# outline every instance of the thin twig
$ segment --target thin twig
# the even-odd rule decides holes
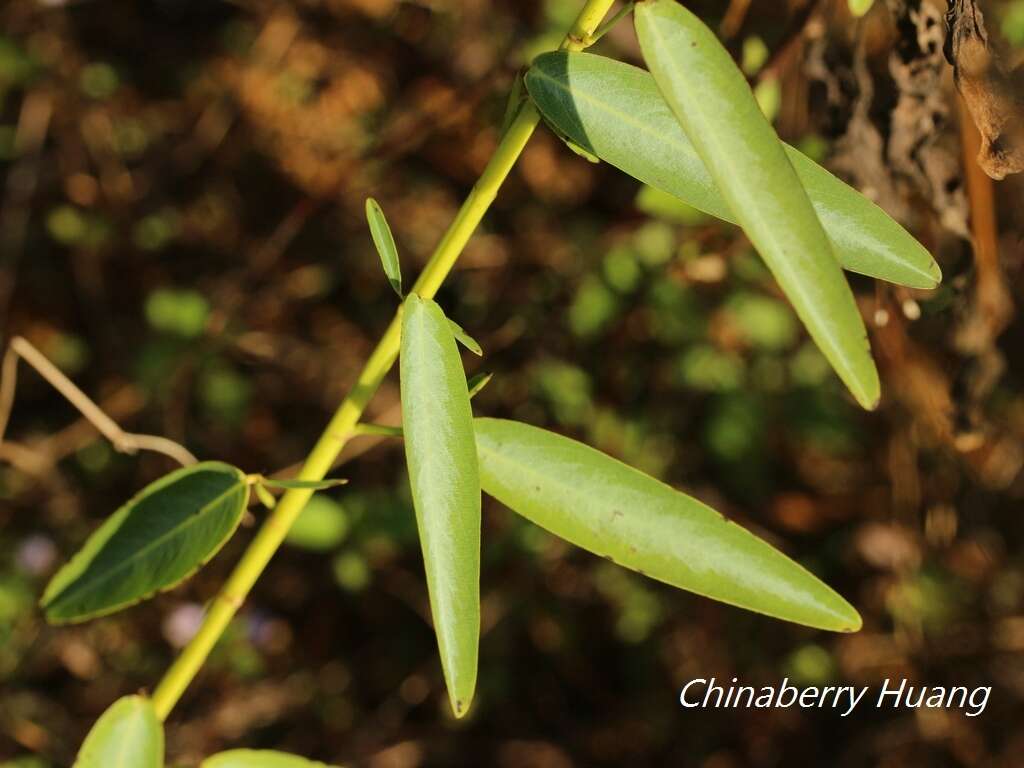
[[[12,408],[16,384],[17,366],[18,356],[13,344],[6,350],[0,370],[0,442],[2,442]]]
[[[784,65],[788,57],[803,38],[808,25],[815,13],[821,5],[821,0],[808,0],[805,4],[798,10],[788,24],[775,48],[758,74],[757,81],[761,82],[770,76],[777,74],[779,69]]]
[[[975,300],[981,322],[979,348],[989,348],[1006,327],[1013,313],[1013,301],[1004,279],[999,257],[998,227],[995,200],[994,183],[975,160],[982,142],[981,134],[972,120],[968,105],[959,98],[963,158],[970,211],[972,241],[977,278]]]
[[[720,30],[724,38],[729,39],[734,38],[740,30],[747,16],[751,2],[751,0],[731,0],[720,26]]]
[[[167,438],[159,436],[126,432],[91,399],[25,338],[18,336],[11,340],[0,370],[0,442],[2,442],[12,409],[16,384],[17,361],[19,357],[31,366],[84,416],[119,452],[133,454],[142,449],[163,454],[186,466],[197,463],[197,458],[181,445]]]

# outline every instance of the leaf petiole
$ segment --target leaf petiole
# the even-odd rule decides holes
[[[602,24],[584,41],[585,47],[589,47],[595,44],[609,32],[624,18],[634,10],[635,2],[629,2],[624,4],[620,10]]]
[[[393,437],[403,437],[404,433],[402,427],[396,426],[390,426],[367,423],[360,423],[353,429],[353,436],[370,436]]]

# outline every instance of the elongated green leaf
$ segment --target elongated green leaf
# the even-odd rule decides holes
[[[286,753],[266,750],[254,750],[238,749],[221,753],[208,758],[202,762],[200,768],[332,768],[325,764]]]
[[[743,75],[717,37],[699,18],[674,0],[646,0],[635,7],[635,23],[644,58],[662,94],[694,146],[743,229],[766,262],[820,349],[860,404],[869,410],[876,407],[881,389],[862,318],[820,222],[776,134],[762,112]]]
[[[372,238],[381,260],[384,271],[389,282],[396,294],[402,299],[403,294],[400,262],[396,245],[391,231],[380,205],[372,198],[368,198],[365,205],[367,219],[370,229]]]
[[[434,622],[444,674],[453,710],[458,718],[467,713],[475,690],[480,622],[479,597],[480,545],[480,485],[467,384],[452,330],[438,304],[411,294],[404,303],[400,365],[402,413],[406,455]]]
[[[162,726],[149,700],[141,696],[125,696],[111,705],[97,721],[88,734],[79,752],[73,768],[163,768],[164,752],[164,736]]]
[[[76,622],[113,612],[177,585],[213,557],[236,529],[248,502],[249,490],[244,472],[221,462],[205,462],[173,472],[150,485],[119,509],[92,534],[83,547],[51,580],[41,600],[47,619],[54,623]]]
[[[530,94],[545,118],[562,133],[618,169],[705,212],[735,224],[737,220],[687,136],[662,97],[652,76],[642,69],[601,56],[584,53],[554,52],[537,57],[525,78]],[[875,204],[793,147],[785,146],[786,152],[809,196],[844,269],[910,287],[931,289],[941,281],[941,270],[925,248]]]
[[[517,422],[485,418],[474,421],[483,490],[529,520],[572,543],[650,577],[717,600],[785,620],[832,631],[856,631],[862,625],[858,613],[846,601],[810,573],[759,538],[702,503],[598,451],[562,436]]]
[[[474,354],[478,356],[483,356],[483,351],[479,343],[471,336],[457,323],[449,319],[448,322],[454,338],[467,349]]]

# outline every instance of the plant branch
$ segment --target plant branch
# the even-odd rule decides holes
[[[253,540],[218,595],[209,607],[200,629],[168,670],[153,693],[153,705],[159,718],[164,721],[201,667],[312,494],[309,489],[295,489],[285,494]],[[527,101],[504,134],[492,157],[412,289],[422,297],[433,298],[485,214],[540,121],[540,116],[533,104]],[[299,480],[319,480],[323,478],[349,439],[355,434],[361,415],[397,358],[400,345],[401,314],[400,309],[367,361],[354,386],[337,410],[311,452],[298,476]],[[580,50],[586,47],[603,19],[614,4],[614,0],[588,0],[561,45],[561,49]]]
[[[25,338],[17,336],[11,340],[0,367],[0,444],[3,438],[12,409],[16,385],[17,363],[19,357],[35,370],[66,399],[120,452],[133,454],[140,450],[147,450],[164,454],[185,466],[196,463],[197,459],[183,446],[165,437],[126,432],[91,399]]]

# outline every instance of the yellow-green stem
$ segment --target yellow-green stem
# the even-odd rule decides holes
[[[289,490],[260,529],[218,595],[210,605],[199,630],[165,674],[153,693],[153,705],[161,721],[167,717],[201,667],[312,494],[311,490]],[[422,296],[432,299],[449,273],[497,194],[539,122],[540,117],[532,103],[527,102],[507,130],[495,152],[417,281],[413,290]],[[356,383],[339,407],[308,457],[297,478],[305,480],[322,480],[354,432],[367,405],[395,361],[399,352],[401,319],[398,312],[365,365]],[[572,50],[585,48],[615,0],[588,0],[560,47]]]

